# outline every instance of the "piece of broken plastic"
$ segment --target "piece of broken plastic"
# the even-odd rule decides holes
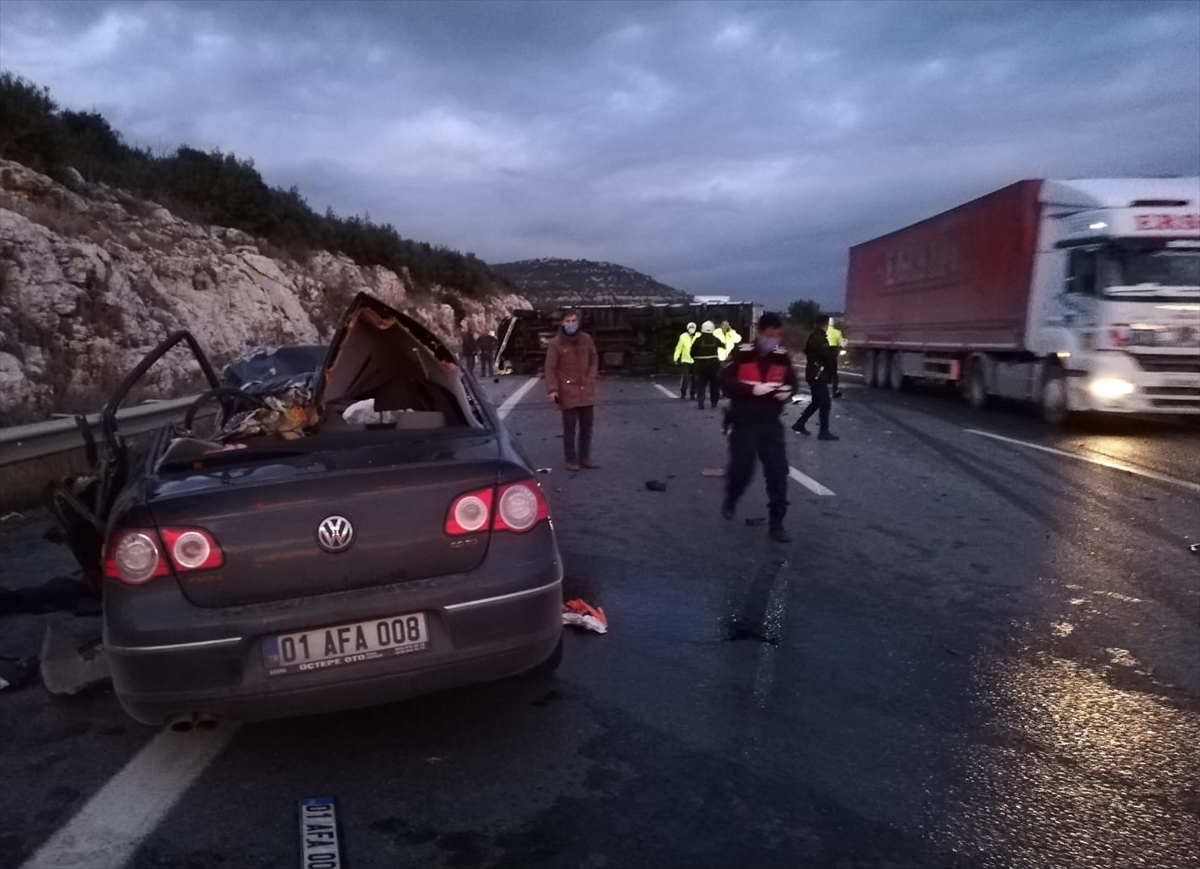
[[[602,634],[607,632],[607,620],[603,609],[593,607],[582,599],[574,599],[564,603],[563,612],[563,623],[585,628]]]
[[[647,490],[659,492],[665,492],[667,489],[666,483],[658,480],[650,480],[645,482],[645,487]]]
[[[725,473],[724,469],[716,468],[706,468],[701,471],[702,476],[711,477],[723,477]]]

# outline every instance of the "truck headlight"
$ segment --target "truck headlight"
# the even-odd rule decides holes
[[[1122,378],[1105,377],[1092,380],[1088,386],[1089,392],[1095,397],[1102,400],[1112,400],[1128,396],[1136,390],[1133,383]]]

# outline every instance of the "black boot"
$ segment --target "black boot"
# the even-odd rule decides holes
[[[818,436],[818,440],[825,441],[837,441],[841,439],[827,430],[823,430]]]
[[[772,541],[780,543],[788,543],[792,542],[792,538],[785,530],[781,519],[770,523],[768,534]]]
[[[735,517],[735,503],[726,498],[723,502],[721,509],[721,514],[724,519],[731,520]]]
[[[806,427],[803,419],[798,419],[791,427],[794,432],[807,436],[811,434],[809,430]]]

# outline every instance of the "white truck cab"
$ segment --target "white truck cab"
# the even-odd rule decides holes
[[[1059,359],[1061,374],[1051,366],[1043,374],[1041,399],[1050,419],[1081,409],[1111,412],[1200,414],[1200,178],[1175,179],[1110,179],[1044,183],[1042,194],[1042,212],[1026,338],[1027,349],[1041,360]]]

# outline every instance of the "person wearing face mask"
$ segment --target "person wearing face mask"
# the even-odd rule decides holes
[[[673,361],[677,364],[681,364],[683,368],[680,384],[681,400],[695,399],[696,388],[693,359],[690,352],[697,333],[697,325],[693,321],[686,325],[686,330],[680,334],[674,353]]]
[[[582,468],[594,469],[600,467],[591,457],[591,452],[598,371],[598,356],[593,338],[579,330],[579,316],[575,310],[566,310],[563,315],[560,332],[547,343],[544,374],[549,398],[560,406],[562,413],[565,460],[565,468],[570,471],[577,471]]]
[[[709,399],[710,405],[715,409],[720,398],[719,381],[721,342],[714,334],[714,324],[710,321],[705,321],[701,327],[700,333],[694,338],[690,350],[694,365],[696,398],[699,409],[704,410],[706,395]]]
[[[768,497],[769,537],[776,542],[786,543],[792,540],[782,524],[788,508],[787,488],[790,470],[787,458],[784,431],[779,417],[799,384],[788,352],[781,347],[783,321],[778,314],[767,312],[760,317],[755,342],[735,347],[720,373],[722,390],[730,399],[729,465],[726,474],[726,492],[721,511],[726,520],[734,517],[737,503],[751,481],[756,458],[762,463]]]

